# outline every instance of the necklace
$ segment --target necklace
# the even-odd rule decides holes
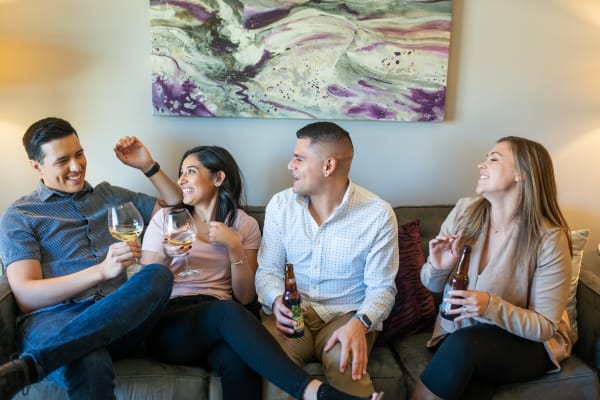
[[[209,221],[208,219],[204,217],[199,214],[197,214],[198,216],[199,221],[201,224],[205,224]]]
[[[510,224],[507,225],[499,229],[494,228],[490,226],[490,227],[494,234],[500,233],[504,233],[507,232],[507,231],[510,226]]]

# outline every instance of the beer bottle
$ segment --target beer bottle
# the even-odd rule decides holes
[[[283,296],[283,303],[292,311],[293,315],[292,319],[296,322],[294,329],[294,333],[288,336],[292,338],[298,338],[303,336],[304,332],[304,325],[301,295],[297,289],[295,276],[293,268],[293,265],[289,263],[285,265],[285,290]]]
[[[467,290],[468,286],[468,270],[470,258],[471,247],[467,245],[464,245],[461,255],[452,274],[448,283],[446,284],[443,296],[445,298],[449,297],[448,291],[452,290]],[[460,308],[462,306],[443,302],[440,306],[440,312],[442,317],[448,320],[453,320],[461,314],[449,314],[448,311],[452,309]]]

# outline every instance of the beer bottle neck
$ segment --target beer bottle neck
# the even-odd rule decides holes
[[[285,285],[285,289],[288,291],[297,291],[295,278],[286,278]]]
[[[461,254],[461,256],[457,264],[455,271],[456,274],[462,275],[467,274],[470,258],[471,249],[469,246],[465,245]]]

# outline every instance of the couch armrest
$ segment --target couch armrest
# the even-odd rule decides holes
[[[0,276],[0,362],[3,363],[9,360],[11,355],[17,351],[16,346],[16,339],[15,335],[16,323],[16,314],[17,310],[15,301],[7,279],[5,275]]]
[[[580,275],[577,293],[577,303],[578,341],[575,347],[577,353],[586,363],[600,370],[600,314],[598,310],[600,309],[600,276],[591,271],[582,269]]]

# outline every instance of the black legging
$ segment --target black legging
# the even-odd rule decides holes
[[[481,399],[491,398],[495,385],[526,381],[541,376],[547,371],[554,368],[543,343],[533,341],[519,337],[493,325],[480,324],[460,329],[447,336],[438,348],[421,376],[421,380],[432,393],[444,399],[474,398]]]
[[[244,399],[261,400],[262,384],[260,374],[296,398],[300,398],[312,377],[292,362],[256,317],[235,301],[209,300],[208,296],[195,296],[171,300],[159,322],[148,338],[149,348],[157,358],[169,363],[184,365],[193,365],[206,364],[221,376],[223,400]]]

